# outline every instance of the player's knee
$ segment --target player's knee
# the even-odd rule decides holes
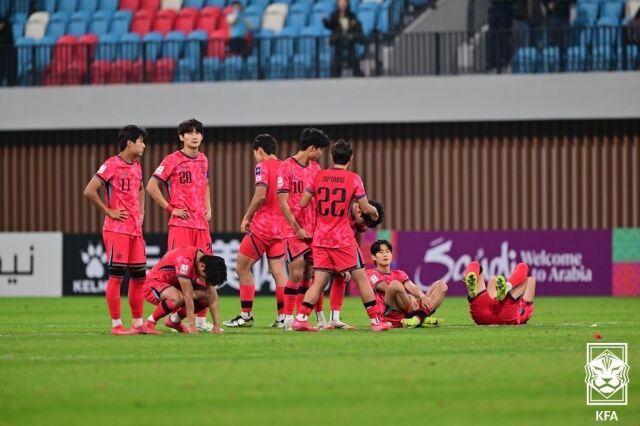
[[[299,282],[303,280],[304,270],[302,269],[296,269],[298,268],[290,270],[289,279],[293,282]]]
[[[144,280],[146,277],[146,268],[142,267],[138,268],[128,268],[129,270],[130,277],[134,280]]]
[[[404,291],[404,287],[403,284],[398,281],[395,281],[395,280],[388,284],[388,290],[386,291],[390,291],[393,293],[398,293]]]
[[[109,276],[114,277],[123,278],[125,274],[125,268],[122,266],[109,265]]]

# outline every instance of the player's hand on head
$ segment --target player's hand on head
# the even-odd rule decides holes
[[[379,214],[377,210],[374,206],[371,206],[371,210],[369,215],[374,221],[378,220],[379,216]]]
[[[183,219],[189,219],[189,211],[185,208],[174,208],[171,214],[171,215],[179,217]]]

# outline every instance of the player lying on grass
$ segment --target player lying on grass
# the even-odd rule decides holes
[[[195,313],[208,307],[214,322],[212,333],[221,334],[217,291],[216,287],[224,283],[227,278],[227,269],[224,260],[220,257],[205,254],[203,250],[193,246],[173,250],[169,252],[155,265],[147,276],[144,286],[145,297],[147,301],[157,306],[152,315],[143,323],[144,334],[163,334],[155,329],[156,322],[165,316],[175,312],[179,313],[180,317],[189,319],[187,328],[180,322],[174,322],[170,317],[163,323],[168,327],[184,333],[197,333]]]
[[[526,263],[518,263],[508,280],[502,275],[490,278],[488,284],[485,283],[481,265],[474,261],[469,264],[465,271],[464,278],[467,288],[470,311],[472,319],[479,325],[509,325],[526,324],[534,312],[533,302],[535,293],[535,279],[528,276],[529,269]]]
[[[392,270],[391,265],[393,257],[391,243],[386,240],[376,240],[371,247],[371,253],[376,269],[367,269],[367,275],[370,283],[376,294],[376,300],[379,308],[383,313],[382,320],[391,323],[394,328],[406,327],[411,328],[439,325],[442,321],[431,316],[442,303],[446,295],[448,288],[444,281],[439,280],[431,285],[427,293],[423,293],[418,286],[413,283],[405,272],[401,270]]]

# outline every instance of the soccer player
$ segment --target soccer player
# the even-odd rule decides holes
[[[532,315],[534,310],[533,302],[535,294],[535,279],[528,276],[529,270],[527,263],[518,263],[508,280],[503,276],[491,277],[488,284],[485,284],[482,268],[478,262],[474,261],[469,264],[465,270],[464,277],[468,292],[468,296],[471,318],[479,325],[511,325],[526,324]]]
[[[376,240],[371,247],[371,254],[376,268],[367,270],[369,281],[376,294],[376,298],[379,308],[383,313],[382,320],[390,322],[394,328],[406,327],[412,328],[430,325],[438,325],[439,321],[431,316],[442,303],[446,295],[448,288],[444,281],[439,280],[432,284],[426,294],[422,292],[418,286],[413,283],[404,271],[391,269],[393,250],[391,243],[386,240]]]
[[[166,156],[153,174],[147,185],[147,190],[151,196],[160,207],[167,210],[170,214],[168,229],[167,251],[180,247],[193,246],[200,247],[206,254],[212,254],[211,239],[209,224],[211,217],[211,199],[208,175],[208,159],[199,149],[203,139],[203,124],[194,118],[178,124],[178,136],[183,145],[181,149]],[[213,326],[206,321],[206,310],[197,313],[197,326],[200,331],[210,331]],[[161,190],[161,182],[165,187],[169,197],[167,201]]]
[[[259,134],[253,142],[253,154],[257,164],[255,168],[255,189],[253,197],[240,225],[241,232],[245,234],[239,248],[236,267],[240,285],[241,314],[232,319],[223,323],[228,327],[251,327],[254,322],[252,312],[253,302],[255,295],[255,285],[252,270],[253,265],[266,253],[270,272],[276,281],[276,296],[278,316],[274,323],[274,327],[282,327],[284,323],[284,291],[286,280],[284,257],[285,243],[281,238],[286,222],[280,210],[276,186],[277,172],[282,161],[276,157],[277,143],[275,138],[268,134]]]
[[[332,274],[348,272],[357,283],[366,312],[370,319],[372,331],[383,331],[392,327],[390,323],[381,321],[373,290],[368,283],[361,254],[349,219],[352,201],[356,200],[363,214],[368,215],[375,220],[379,217],[377,210],[368,202],[362,181],[359,175],[347,170],[353,158],[353,151],[350,144],[343,140],[338,140],[330,150],[335,167],[318,172],[314,180],[307,189],[300,202],[300,207],[306,207],[315,197],[317,220],[312,242],[314,255],[313,265],[315,277],[312,285],[306,293],[301,307],[291,327],[297,331],[318,331],[307,321],[310,313]]]
[[[293,320],[293,312],[298,301],[302,301],[311,279],[312,267],[310,262],[311,250],[310,242],[313,235],[316,221],[315,202],[307,208],[301,208],[300,202],[307,184],[312,181],[321,169],[317,161],[322,155],[330,143],[327,135],[317,128],[305,128],[301,133],[299,141],[298,152],[294,155],[283,161],[277,173],[277,190],[280,209],[287,222],[282,234],[285,243],[288,272],[288,280],[285,285],[284,296],[285,330],[291,330],[290,326]],[[318,321],[322,326],[327,323],[322,312],[322,306],[318,305]]]
[[[163,334],[155,328],[157,321],[170,313],[184,312],[187,319],[188,327],[184,326],[181,322],[167,318],[164,323],[168,327],[184,333],[198,333],[195,316],[195,310],[209,309],[214,322],[211,332],[221,334],[217,291],[216,287],[224,283],[227,277],[227,270],[225,262],[221,257],[205,254],[203,250],[194,246],[170,250],[152,269],[144,284],[144,298],[157,307],[144,323],[144,334]]]
[[[144,153],[147,133],[143,128],[133,125],[128,125],[121,129],[118,134],[120,153],[107,159],[101,166],[85,188],[84,194],[105,216],[103,228],[103,239],[108,261],[109,275],[106,291],[107,303],[112,322],[112,334],[117,335],[135,334],[143,324],[143,285],[146,273],[146,260],[145,245],[142,233],[142,225],[145,203],[141,164],[138,160]],[[128,329],[122,324],[120,290],[125,273],[125,268],[129,270],[130,278],[128,298],[132,314],[132,329]],[[99,189],[104,186],[105,201],[99,196]]]

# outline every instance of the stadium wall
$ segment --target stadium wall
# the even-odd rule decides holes
[[[345,138],[354,142],[355,151],[354,170],[362,174],[369,195],[386,205],[385,228],[397,230],[496,230],[603,229],[640,227],[640,127],[639,120],[558,120],[554,121],[517,121],[446,123],[388,123],[320,126],[333,138]],[[90,130],[0,132],[0,231],[61,231],[67,233],[90,233],[100,230],[102,218],[82,195],[83,188],[105,158],[117,153],[114,129]],[[209,159],[214,215],[211,232],[235,232],[253,191],[253,161],[249,143],[257,133],[270,132],[280,140],[279,156],[284,157],[294,153],[301,126],[226,127],[208,128],[203,149]],[[151,128],[149,145],[142,161],[146,180],[163,157],[177,148],[175,128]],[[165,232],[167,215],[148,198],[144,232]]]

